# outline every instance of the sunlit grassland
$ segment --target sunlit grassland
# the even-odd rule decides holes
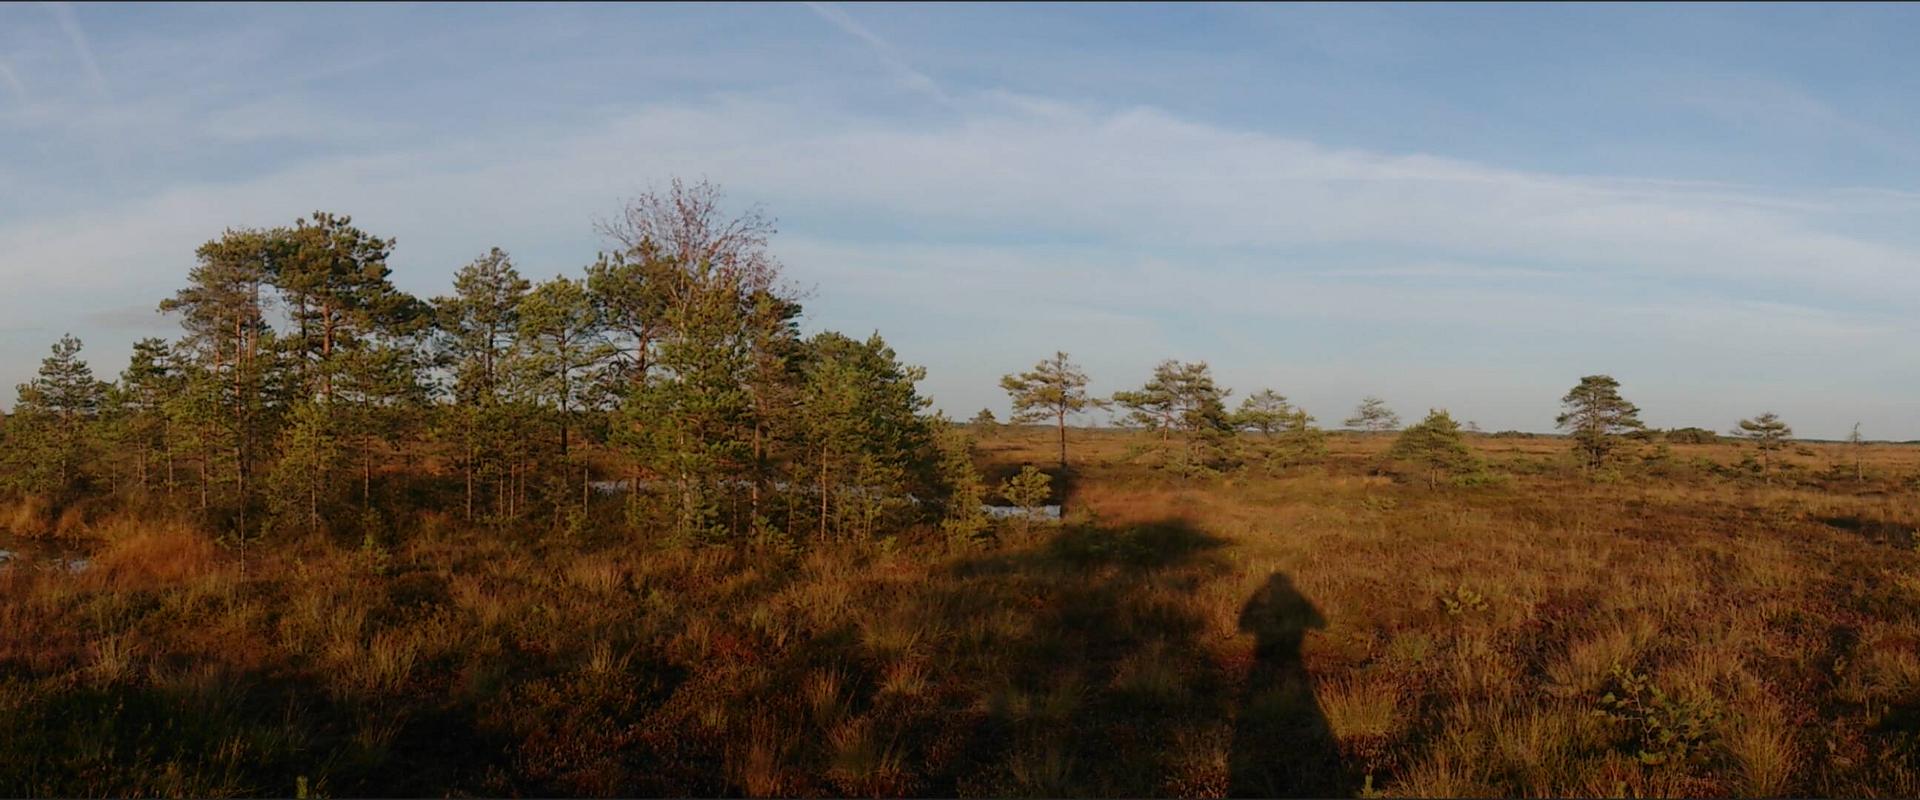
[[[91,524],[93,567],[77,573],[19,563],[0,571],[0,786],[10,794],[292,794],[302,776],[316,794],[1065,795],[1383,794],[1396,795],[1920,795],[1920,496],[1920,447],[1806,445],[1783,454],[1796,467],[1771,480],[1739,472],[1735,445],[1674,445],[1670,456],[1595,479],[1576,470],[1562,440],[1475,437],[1471,443],[1503,479],[1486,486],[1429,488],[1380,468],[1390,438],[1335,434],[1324,461],[1272,474],[1181,480],[1129,460],[1144,438],[1120,432],[1074,431],[1065,525],[961,549],[935,535],[779,549],[681,547],[613,526],[576,538],[470,529],[443,515],[409,521],[377,558],[344,541],[266,542],[241,559],[180,521],[116,519]],[[1011,429],[982,433],[978,455],[993,480],[1055,456],[1049,431]]]

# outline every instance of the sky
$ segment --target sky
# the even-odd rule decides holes
[[[25,382],[62,332],[77,334],[101,377],[118,374],[135,338],[179,333],[154,307],[182,284],[196,247],[230,227],[275,226],[324,208],[398,242],[391,263],[399,287],[426,297],[447,293],[457,268],[498,245],[532,278],[578,273],[605,244],[593,230],[629,197],[678,177],[719,183],[734,209],[757,206],[779,222],[772,249],[806,297],[805,329],[882,334],[905,360],[928,369],[921,389],[953,417],[1008,407],[997,379],[1062,349],[1086,368],[1099,394],[1138,386],[1161,359],[1206,360],[1236,397],[1272,387],[1333,426],[1366,394],[1381,395],[1409,421],[1436,407],[1488,430],[1551,431],[1561,396],[1585,374],[1612,374],[1650,426],[1730,429],[1740,418],[1775,410],[1803,436],[1920,439],[1920,56],[1920,6],[1768,5],[692,5],[54,5],[0,4],[0,387]]]

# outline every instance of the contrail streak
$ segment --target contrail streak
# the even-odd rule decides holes
[[[25,85],[6,61],[0,59],[0,81],[6,84],[22,105],[29,103],[30,99]]]
[[[81,61],[96,92],[103,97],[109,97],[109,92],[106,80],[87,38],[70,4],[63,2],[50,2],[45,5],[53,15],[73,46],[77,56]]]
[[[925,93],[944,104],[951,103],[950,99],[934,80],[909,65],[889,42],[861,25],[843,10],[835,6],[817,2],[805,2],[806,6],[818,16],[848,34],[865,42],[887,66],[894,70],[903,83],[915,90]]]

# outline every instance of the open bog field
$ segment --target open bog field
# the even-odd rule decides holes
[[[1335,433],[1317,464],[1182,480],[1138,463],[1142,434],[1076,431],[1063,525],[1002,523],[995,541],[963,546],[931,533],[804,546],[687,546],[609,526],[563,535],[479,529],[427,512],[378,550],[320,536],[240,550],[169,519],[100,518],[61,547],[86,551],[83,569],[36,556],[30,541],[0,571],[0,792],[30,795],[1346,795],[1920,795],[1919,447],[1798,445],[1771,481],[1741,469],[1736,445],[1678,445],[1595,480],[1579,472],[1562,439],[1469,437],[1493,479],[1438,487],[1381,466],[1390,438]],[[1048,430],[977,431],[976,460],[991,482],[1054,457]]]

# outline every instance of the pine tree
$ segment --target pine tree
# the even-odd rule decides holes
[[[1866,442],[1860,431],[1860,423],[1856,422],[1846,440],[1854,457],[1855,465],[1856,481],[1864,481],[1864,472],[1863,459]]]
[[[1050,420],[1054,422],[1058,433],[1059,463],[1062,470],[1068,466],[1066,418],[1093,408],[1105,408],[1105,401],[1091,397],[1085,391],[1088,379],[1078,366],[1072,363],[1066,353],[1057,351],[1054,356],[1038,363],[1033,370],[1013,375],[1002,376],[1001,384],[1012,400],[1012,420],[1018,424]]]
[[[1786,441],[1792,437],[1793,430],[1773,412],[1766,412],[1754,418],[1741,420],[1732,434],[1752,442],[1761,455],[1762,461],[1762,472],[1770,481],[1771,467],[1771,456],[1773,452],[1784,448]]]
[[[939,478],[946,497],[945,510],[941,520],[941,529],[952,543],[972,543],[991,528],[991,522],[984,509],[987,488],[973,461],[973,442],[966,430],[939,417],[933,421],[933,437],[939,452]]]
[[[419,361],[416,338],[428,330],[433,319],[429,306],[394,287],[387,262],[396,240],[374,236],[352,224],[352,217],[316,211],[310,217],[273,233],[282,248],[268,275],[288,310],[294,330],[281,341],[298,396],[319,405],[299,408],[300,418],[286,440],[289,447],[302,443],[327,450],[327,459],[305,458],[303,470],[332,470],[345,465],[351,448],[359,464],[359,492],[363,516],[371,513],[373,463],[380,451],[408,432],[421,398],[417,377],[424,364]],[[314,479],[329,483],[341,476],[323,475]],[[325,509],[308,509],[316,516]]]
[[[1383,399],[1373,396],[1366,396],[1356,408],[1353,416],[1344,421],[1344,425],[1349,428],[1355,428],[1373,433],[1395,430],[1400,427],[1401,422],[1397,414],[1388,407]]]
[[[62,492],[66,486],[59,468],[58,417],[47,410],[36,382],[19,384],[13,411],[6,423],[5,449],[0,451],[0,465],[5,466],[6,486],[13,491],[29,495],[52,496]]]
[[[195,367],[190,387],[175,411],[196,433],[202,471],[202,509],[210,507],[210,472],[219,459],[230,474],[238,534],[248,536],[248,510],[253,501],[254,474],[275,428],[274,416],[284,407],[287,386],[275,356],[275,338],[264,317],[268,276],[275,271],[286,250],[283,240],[272,231],[230,230],[197,249],[198,264],[188,273],[189,285],[161,304],[161,312],[178,314],[187,333],[178,349]],[[224,450],[217,455],[205,450],[216,441]]]
[[[718,188],[706,183],[690,185],[675,180],[667,193],[646,193],[630,201],[621,218],[599,228],[616,246],[588,271],[587,288],[594,307],[603,318],[609,366],[602,374],[606,394],[625,399],[610,436],[631,455],[636,472],[652,472],[674,487],[677,528],[723,534],[772,524],[769,494],[784,459],[793,458],[802,425],[797,416],[805,350],[798,333],[799,304],[779,283],[779,264],[765,248],[773,224],[755,210],[731,216],[723,212]],[[788,491],[787,522],[795,520],[798,499]],[[744,485],[745,506],[736,501]]]
[[[465,518],[475,519],[479,492],[486,483],[505,483],[505,446],[519,436],[512,423],[518,417],[502,408],[510,380],[506,372],[516,347],[520,306],[532,285],[518,274],[508,254],[497,248],[474,260],[456,273],[453,295],[433,300],[436,329],[436,363],[452,372],[452,406],[439,414],[443,438],[453,441],[463,478]],[[505,503],[497,503],[494,516],[503,519],[507,516]],[[504,500],[504,491],[492,492],[496,500]]]
[[[273,230],[272,237],[280,254],[271,266],[270,281],[284,296],[295,329],[282,342],[294,353],[290,365],[307,396],[331,401],[342,366],[342,357],[378,328],[401,324],[418,314],[418,301],[394,288],[387,262],[396,240],[376,237],[352,225],[352,217],[317,211],[308,219],[297,220],[293,228]]]
[[[496,248],[460,269],[455,276],[454,295],[436,298],[432,303],[438,330],[437,349],[445,365],[451,369],[455,380],[455,401],[461,404],[475,404],[497,400],[502,383],[501,366],[507,361],[519,324],[519,307],[532,285],[517,272],[508,253]]]
[[[746,380],[753,361],[740,297],[723,288],[691,295],[687,304],[674,306],[666,331],[658,343],[654,366],[659,371],[626,399],[614,437],[643,469],[666,480],[675,495],[673,518],[681,537],[720,538],[735,530],[729,505],[734,482],[746,479],[753,454],[754,404]]]
[[[159,463],[168,493],[172,494],[175,484],[173,466],[173,437],[166,408],[182,389],[183,378],[165,341],[157,338],[145,338],[136,342],[129,362],[112,392],[118,413],[112,441],[117,451],[131,454],[135,462],[135,481],[142,495],[151,490],[155,461]]]
[[[204,515],[211,510],[214,476],[221,459],[232,450],[233,430],[227,423],[224,396],[224,380],[214,372],[191,362],[182,365],[179,390],[163,404],[167,427],[173,438],[170,448],[175,456],[194,466],[198,510]]]
[[[1004,480],[999,487],[999,495],[1020,509],[1019,526],[1023,535],[1030,532],[1033,521],[1051,494],[1051,477],[1030,465],[1024,465],[1019,473]]]
[[[1584,376],[1562,400],[1564,411],[1556,418],[1556,427],[1570,432],[1576,449],[1588,471],[1603,467],[1609,454],[1616,448],[1621,436],[1645,429],[1638,417],[1638,409],[1618,394],[1618,381],[1607,375]]]
[[[1294,409],[1284,396],[1271,389],[1263,389],[1246,397],[1231,417],[1233,425],[1239,429],[1257,431],[1268,437],[1285,428],[1294,417]]]
[[[318,400],[302,400],[290,412],[279,458],[268,473],[265,482],[268,504],[276,518],[289,525],[296,520],[310,532],[324,531],[323,512],[332,502],[341,452],[341,435],[328,403]]]
[[[1160,433],[1162,442],[1169,442],[1174,435],[1181,436],[1181,447],[1176,453],[1179,469],[1190,471],[1206,470],[1211,462],[1219,462],[1226,457],[1226,446],[1233,434],[1233,426],[1223,402],[1230,392],[1215,385],[1209,366],[1204,362],[1184,363],[1168,359],[1157,366],[1151,379],[1139,390],[1117,392],[1112,401],[1128,410],[1130,422]]]
[[[751,408],[751,452],[748,468],[749,515],[752,526],[770,529],[773,523],[768,495],[785,458],[800,434],[795,409],[799,406],[808,349],[799,332],[800,303],[772,289],[754,289],[745,301],[745,336],[748,350],[747,367],[743,382]]]
[[[398,336],[385,332],[338,357],[333,401],[326,405],[335,425],[350,433],[343,440],[351,445],[358,462],[359,500],[363,516],[372,512],[374,464],[387,452],[398,452],[423,435],[429,401],[428,390],[421,377],[427,367],[419,341],[413,333]]]
[[[78,356],[83,344],[70,334],[64,335],[53,347],[32,381],[19,387],[14,418],[10,421],[7,459],[22,490],[62,499],[81,485],[95,456],[88,432],[100,414],[106,387],[93,377],[90,366]]]
[[[1296,408],[1281,418],[1275,433],[1260,443],[1259,449],[1270,467],[1287,467],[1323,457],[1327,452],[1325,433],[1313,424],[1314,418],[1301,409]]]
[[[1436,487],[1442,474],[1456,476],[1481,470],[1480,461],[1464,443],[1459,424],[1444,410],[1434,410],[1421,422],[1403,431],[1387,452],[1388,459],[1415,462],[1426,470],[1429,488]]]
[[[689,290],[686,272],[651,240],[642,240],[632,247],[604,254],[587,271],[586,288],[608,337],[610,366],[608,377],[625,384],[618,390],[625,394],[639,390],[651,370],[657,345],[666,334],[677,298],[684,298]]]
[[[809,354],[801,405],[805,462],[819,493],[818,531],[824,536],[831,530],[869,537],[885,514],[906,509],[905,498],[916,486],[927,485],[934,462],[926,457],[934,442],[923,412],[930,402],[917,393],[916,384],[925,374],[922,368],[900,364],[894,351],[876,334],[861,342],[831,331],[808,339]]]
[[[539,284],[520,302],[516,361],[521,371],[521,387],[532,401],[555,412],[559,451],[563,457],[570,452],[570,435],[577,410],[585,404],[591,382],[588,371],[604,357],[599,342],[598,318],[581,283],[563,276]]]

